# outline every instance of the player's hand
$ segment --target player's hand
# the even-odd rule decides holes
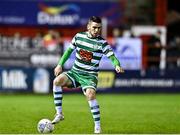
[[[122,67],[118,66],[117,65],[115,69],[117,73],[124,73],[124,69]]]
[[[62,72],[62,66],[58,65],[57,65],[54,70],[54,75],[57,76]]]

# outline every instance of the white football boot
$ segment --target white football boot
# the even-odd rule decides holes
[[[64,120],[64,115],[62,113],[58,114],[59,113],[55,114],[55,116],[52,122],[52,124],[55,124],[59,122],[60,121]]]
[[[102,131],[101,132],[101,127],[95,127],[94,130],[95,135],[96,134],[100,134]]]

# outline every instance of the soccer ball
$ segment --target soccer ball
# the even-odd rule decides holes
[[[37,128],[39,133],[50,133],[54,130],[54,126],[50,120],[48,119],[41,119],[38,123]]]

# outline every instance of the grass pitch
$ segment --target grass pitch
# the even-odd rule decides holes
[[[102,129],[104,134],[127,134],[131,133],[140,134],[144,133],[149,134],[173,134],[180,134],[180,94],[170,94],[98,94],[97,98],[100,105]],[[44,118],[53,119],[55,113],[52,95],[30,95],[26,94],[22,95],[18,95],[8,94],[9,95],[0,94],[0,134],[37,134],[37,124],[40,119]],[[81,94],[65,94],[63,101],[63,110],[66,119],[55,126],[54,134],[89,134],[93,133],[93,120],[85,97]]]

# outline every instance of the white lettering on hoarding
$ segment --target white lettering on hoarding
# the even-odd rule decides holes
[[[6,23],[19,24],[23,24],[25,22],[25,18],[24,17],[14,16],[6,16],[0,20],[2,21],[0,22]]]
[[[50,15],[46,13],[42,12],[39,12],[37,16],[37,18],[38,24],[42,24],[43,26],[43,24],[58,25],[69,25],[73,24],[77,21],[79,20],[79,16],[75,14],[76,15],[59,15],[61,14],[55,15]]]
[[[32,54],[30,58],[31,63],[35,64],[36,65],[40,64],[44,65],[48,65],[55,66],[59,59],[59,55],[44,54]]]
[[[173,87],[174,85],[174,81],[171,79],[143,79],[145,80],[139,79],[116,79],[115,83],[115,87]]]
[[[20,70],[12,70],[8,72],[9,71],[4,70],[2,73],[2,88],[7,89],[7,88],[18,89],[27,89],[27,85],[26,81],[27,75]]]

